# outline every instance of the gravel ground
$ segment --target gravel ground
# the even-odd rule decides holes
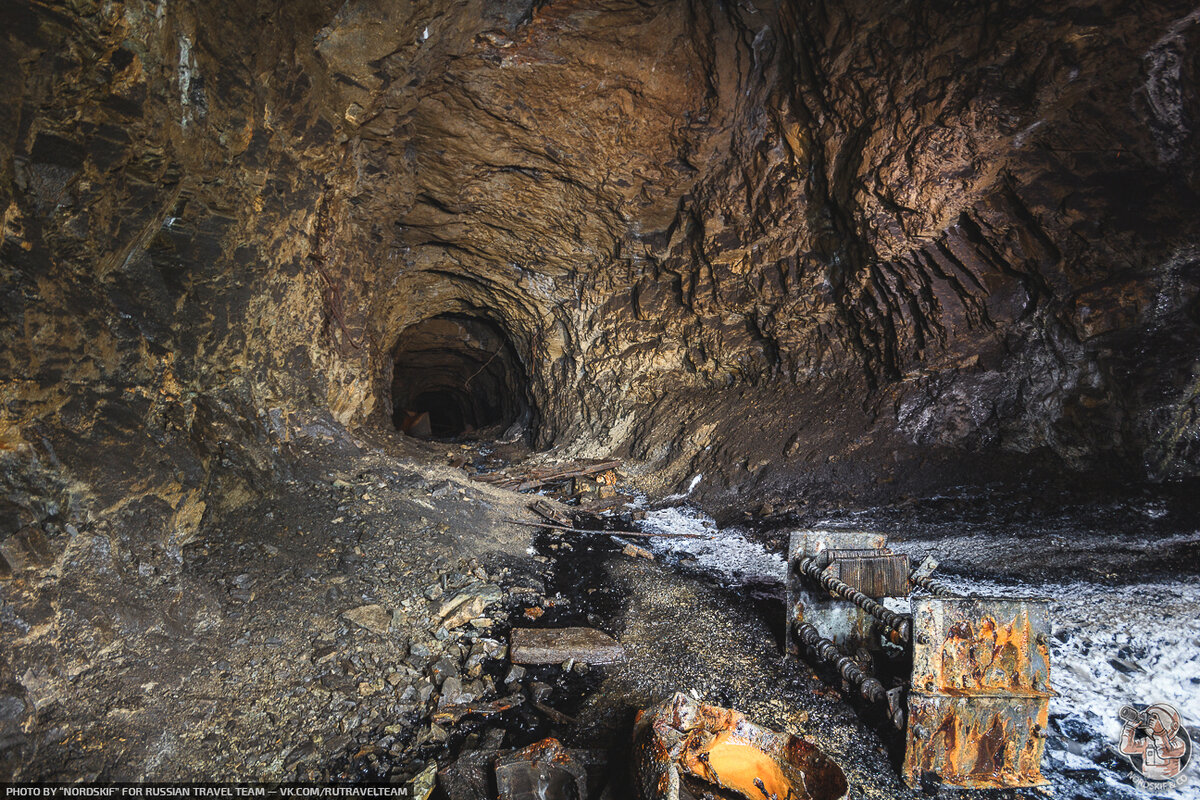
[[[655,560],[629,556],[609,537],[549,536],[503,522],[524,512],[529,497],[473,483],[458,469],[397,459],[382,448],[365,447],[354,457],[313,452],[274,493],[213,520],[174,560],[146,558],[148,550],[97,531],[79,532],[50,570],[0,584],[0,634],[9,691],[21,713],[22,738],[7,743],[20,780],[321,780],[406,782],[433,763],[440,768],[552,735],[587,752],[597,791],[614,800],[629,794],[629,735],[634,713],[681,690],[742,711],[761,724],[808,737],[843,766],[858,797],[916,798],[898,779],[896,737],[802,661],[783,658],[782,547],[787,531],[720,530],[703,514],[679,505],[649,511],[648,532],[708,532],[712,540],[648,539]],[[1200,537],[1174,499],[1146,497],[1120,504],[1030,510],[1007,499],[971,495],[813,518],[809,526],[874,528],[891,533],[895,547],[916,556],[937,552],[947,578],[974,592],[1051,596],[1054,622],[1052,732],[1044,768],[1059,797],[1139,797],[1113,748],[1118,707],[1128,701],[1169,700],[1197,724],[1200,581],[1195,574]],[[600,628],[623,642],[628,660],[614,666],[552,665],[513,671],[507,660],[507,633],[513,625],[583,624]],[[971,793],[942,790],[945,797],[1036,797],[1032,791]],[[431,448],[430,461],[443,463],[471,453]]]

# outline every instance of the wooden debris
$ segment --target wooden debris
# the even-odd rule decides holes
[[[619,460],[597,462],[591,465],[575,464],[552,470],[546,473],[535,473],[517,487],[517,491],[525,491],[537,488],[548,483],[560,481],[571,478],[589,475],[620,467],[623,462]]]
[[[625,657],[624,649],[615,639],[596,629],[580,627],[559,628],[514,628],[511,634],[510,657],[512,662],[518,664],[560,664],[570,659],[586,664],[609,664],[623,661]]]
[[[569,493],[574,497],[579,498],[581,501],[586,498],[593,499],[599,499],[598,491],[600,484],[591,476],[577,476],[571,480]]]
[[[614,510],[629,504],[632,498],[626,495],[617,495],[613,497],[600,499],[586,503],[581,503],[579,507],[579,512],[591,515],[598,515],[606,511]]]
[[[531,705],[553,722],[562,725],[575,725],[578,720],[545,704],[534,700]]]
[[[572,478],[590,475],[619,468],[623,462],[619,460],[589,462],[574,462],[554,467],[537,468],[522,472],[507,471],[474,475],[473,479],[491,484],[500,488],[511,489],[518,491],[529,491],[550,483],[565,481]]]
[[[529,504],[528,508],[549,521],[563,527],[571,527],[575,524],[570,517],[557,509],[544,499],[539,499]]]
[[[573,533],[625,536],[649,538],[711,538],[702,534],[678,533],[648,533],[639,531],[617,530],[595,530],[561,526],[544,522],[532,522],[509,519],[505,519],[507,523],[530,527],[545,528]]]
[[[650,560],[654,560],[654,556],[650,551],[632,544],[626,544],[622,551],[626,555],[633,557],[638,557]]]

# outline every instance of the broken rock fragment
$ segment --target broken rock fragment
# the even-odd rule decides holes
[[[484,611],[487,606],[503,599],[503,592],[498,585],[475,582],[460,591],[448,600],[442,603],[435,615],[438,624],[448,630],[452,630],[474,620],[484,619]]]
[[[387,634],[392,619],[391,615],[381,605],[365,605],[343,612],[342,616],[351,622],[371,632],[382,636]]]
[[[437,764],[435,762],[430,764],[409,783],[408,788],[409,796],[418,800],[429,800],[432,796],[437,780]]]
[[[484,599],[479,595],[467,593],[460,593],[442,605],[437,612],[437,617],[442,627],[451,630],[462,626],[472,619],[482,617],[484,608]]]
[[[513,664],[559,664],[570,660],[590,664],[608,664],[622,662],[625,656],[623,648],[615,639],[596,629],[580,627],[559,628],[514,628],[511,635],[510,657]]]

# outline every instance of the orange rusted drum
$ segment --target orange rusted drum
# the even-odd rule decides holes
[[[834,800],[846,796],[847,786],[843,770],[814,745],[796,736],[769,730],[751,723],[740,712],[700,703],[679,692],[669,700],[652,709],[640,713],[634,729],[634,776],[640,800],[678,800],[684,785],[715,787],[736,793],[751,800]]]
[[[1045,741],[1049,698],[1054,695],[1049,682],[1049,624],[1048,601],[1036,599],[923,597],[913,599],[913,666],[909,697],[904,770],[905,780],[914,787],[926,778],[966,788],[1007,788],[1045,785],[1040,770]]]

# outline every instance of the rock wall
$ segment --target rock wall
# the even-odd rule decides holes
[[[0,200],[4,237],[0,257],[4,321],[0,351],[0,451],[4,489],[0,535],[20,534],[14,549],[35,533],[48,535],[52,557],[76,541],[74,533],[118,531],[148,545],[147,557],[171,565],[212,506],[235,507],[286,475],[279,445],[330,414],[330,382],[338,373],[328,335],[330,287],[309,255],[326,174],[336,165],[336,129],[320,102],[327,80],[306,43],[330,11],[316,6],[277,11],[265,4],[80,3],[59,9],[19,2],[4,7],[3,94],[8,113],[0,124]]]
[[[1194,475],[1197,463],[1196,328],[1198,317],[1196,244],[1196,160],[1180,141],[1194,141],[1197,13],[1184,3],[1134,11],[1119,4],[907,5],[886,11],[866,3],[804,3],[783,7],[778,21],[744,15],[751,74],[738,94],[759,94],[740,111],[728,158],[683,201],[668,246],[648,255],[654,268],[632,277],[627,304],[654,327],[674,318],[690,331],[669,336],[686,355],[672,371],[691,385],[672,393],[670,379],[647,379],[651,421],[633,438],[635,453],[667,459],[677,480],[702,471],[724,503],[753,485],[773,504],[795,496],[797,486],[920,491],[937,484],[1075,471],[1125,481]],[[721,384],[739,389],[726,401],[678,401]],[[638,352],[627,325],[615,352]],[[667,447],[660,433],[678,425]]]
[[[155,2],[79,3],[60,9],[21,3],[6,6],[0,95],[12,111],[0,124],[0,206],[3,210],[0,458],[7,502],[3,533],[109,519],[146,505],[163,542],[186,542],[214,504],[231,508],[287,473],[287,450],[306,438],[341,439],[344,427],[390,428],[393,357],[404,329],[440,315],[473,318],[507,338],[514,373],[528,389],[530,440],[572,454],[620,453],[644,462],[647,486],[674,490],[702,473],[695,496],[717,509],[786,504],[811,491],[899,493],[1027,471],[1134,480],[1195,476],[1200,459],[1196,127],[1199,15],[1185,3],[908,3],[508,2]]]

